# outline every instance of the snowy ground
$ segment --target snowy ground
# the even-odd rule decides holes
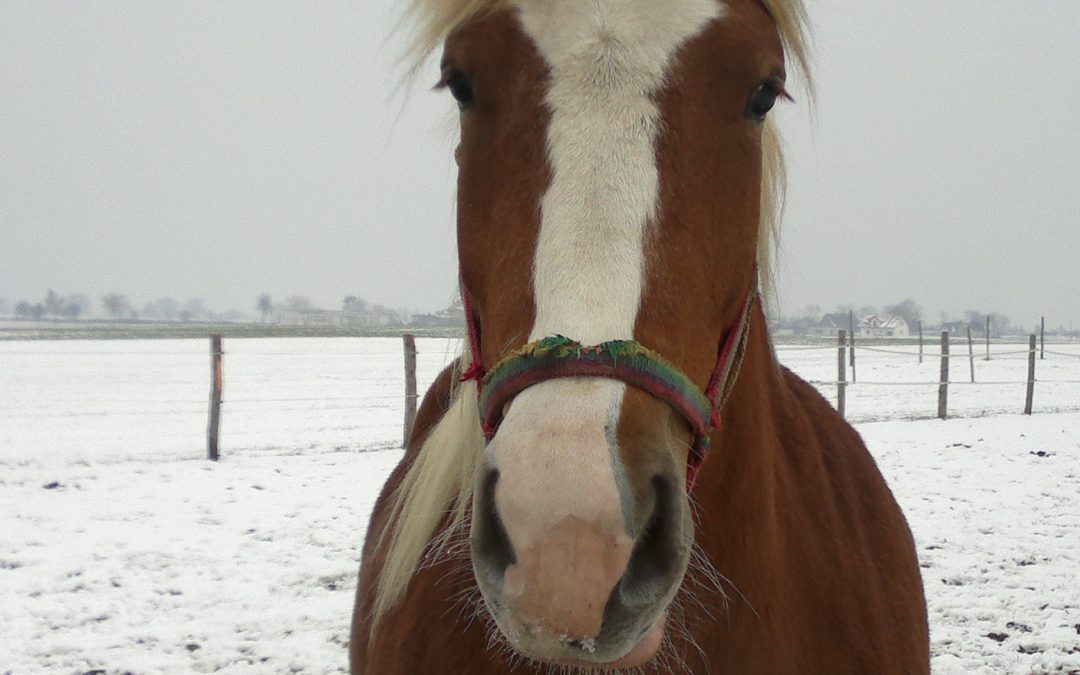
[[[377,490],[398,457],[402,414],[400,342],[392,339],[227,340],[221,463],[203,462],[209,360],[206,341],[115,341],[0,342],[0,673],[342,672],[360,541]],[[905,355],[859,351],[858,384],[848,389],[848,408],[907,512],[918,542],[929,600],[935,673],[1080,673],[1080,383],[1080,358],[1048,354],[1037,370],[1036,416],[1022,416],[1026,359],[1017,346],[996,345],[992,361],[976,361],[977,380],[1010,384],[955,385],[949,393],[953,420],[934,420],[939,362],[929,354],[920,366],[911,347]],[[780,348],[781,359],[809,379],[830,382],[836,378],[836,350]],[[420,381],[424,387],[456,349],[449,340],[420,340]],[[954,378],[969,379],[966,348],[953,363]],[[1080,346],[1067,344],[1054,349],[1080,356]],[[871,385],[880,381],[925,384]],[[820,385],[831,399],[836,387]]]

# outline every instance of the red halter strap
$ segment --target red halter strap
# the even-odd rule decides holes
[[[471,296],[462,278],[460,285],[464,313],[467,326],[470,356],[472,360],[461,376],[461,381],[476,380],[479,386],[485,374],[485,370],[482,358],[480,341],[479,322],[473,310]]]
[[[720,411],[732,390],[745,354],[753,306],[759,296],[756,281],[742,304],[737,320],[719,344],[716,366],[703,393],[684,373],[660,355],[631,340],[619,340],[588,346],[562,336],[551,336],[529,344],[504,356],[490,371],[486,371],[480,353],[480,327],[467,289],[461,285],[472,359],[461,380],[477,380],[481,421],[486,440],[490,441],[497,431],[505,404],[526,388],[546,380],[569,377],[603,377],[623,381],[668,403],[686,419],[694,435],[694,441],[688,457],[687,490],[692,489],[698,472],[708,454],[711,432],[721,424]]]

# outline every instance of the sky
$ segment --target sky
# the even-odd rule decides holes
[[[409,81],[400,61],[407,37],[395,28],[402,0],[240,2],[233,0],[138,3],[103,0],[88,3],[0,0],[0,295],[9,301],[42,298],[47,288],[97,297],[114,289],[141,303],[160,296],[201,297],[213,308],[254,312],[256,295],[303,296],[332,309],[351,293],[398,309],[433,310],[448,305],[455,295],[453,107],[447,96],[429,91],[438,76],[433,64]],[[919,302],[929,320],[971,309],[1000,312],[1030,327],[1044,314],[1050,327],[1080,328],[1080,230],[1077,216],[1080,181],[1080,3],[1071,0],[854,2],[810,2],[816,104],[804,94],[775,113],[786,140],[790,184],[779,269],[777,310],[798,315],[808,305],[887,305],[909,297]]]

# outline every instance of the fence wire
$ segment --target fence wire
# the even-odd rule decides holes
[[[206,426],[209,355],[201,343],[198,349],[176,349],[176,344],[141,352],[119,344],[116,352],[94,345],[87,351],[65,348],[53,352],[41,343],[0,343],[0,360],[15,354],[23,374],[13,378],[9,360],[0,362],[0,446],[20,447],[19,437],[6,438],[3,427],[27,429],[28,448],[48,437],[49,424],[67,434],[62,443],[81,443],[90,434],[92,443],[122,447],[152,446],[159,455],[185,454],[199,456]],[[241,338],[226,340],[224,395],[222,399],[222,453],[359,451],[399,447],[406,399],[400,350],[383,343],[366,352],[362,343],[344,351],[320,351],[321,342],[308,351],[292,348],[256,352],[236,344]],[[1035,385],[1037,413],[1071,410],[1073,386],[1080,385],[1075,366],[1080,354],[1057,349],[1043,349],[995,341],[987,363],[981,340],[972,354],[962,347],[966,342],[949,342],[956,351],[943,356],[934,349],[935,341],[927,341],[918,367],[918,345],[844,344],[845,357],[854,349],[864,380],[838,378],[832,355],[840,346],[834,343],[774,345],[779,358],[830,398],[841,385],[846,392],[848,419],[855,422],[885,419],[923,419],[932,417],[934,393],[943,382],[925,379],[930,368],[937,377],[937,360],[944,358],[954,366],[948,386],[957,392],[949,417],[1020,412],[1021,394],[989,392]],[[447,339],[444,346],[417,350],[426,374],[413,401],[421,398],[433,376],[456,356],[457,339]],[[1036,352],[1047,357],[1036,361],[1036,378],[1030,380],[1010,362],[1028,360]],[[989,379],[972,383],[956,359],[972,361]],[[40,379],[45,371],[53,372],[49,381]],[[963,394],[986,388],[986,394]],[[12,394],[11,386],[25,386]],[[181,432],[188,441],[174,439]]]
[[[983,412],[1048,412],[1059,409],[1055,404],[1080,381],[1075,378],[1072,364],[1080,355],[1029,343],[994,341],[992,350],[983,350],[984,341],[950,339],[947,344],[951,351],[942,352],[938,341],[928,340],[922,345],[893,346],[876,344],[841,344],[838,338],[836,345],[823,345],[820,349],[839,350],[843,363],[832,366],[835,377],[814,377],[806,379],[835,403],[839,410],[851,421],[867,420],[864,406],[883,407],[888,396],[889,415],[871,414],[869,418],[880,419],[925,415],[912,409],[929,411],[935,407],[932,396],[936,397],[938,416],[969,416],[973,410]],[[921,378],[904,379],[927,368],[934,369],[935,377],[938,362],[942,364],[944,379],[925,380]],[[962,392],[996,391],[1005,392],[1016,389],[1016,400],[1010,401],[1012,394],[979,395],[975,402]],[[880,373],[897,373],[897,380],[882,380]],[[915,394],[883,394],[890,390],[907,389]],[[829,367],[826,361],[820,359],[810,370]],[[858,380],[856,366],[869,376]],[[926,399],[920,402],[921,395],[917,392],[926,390]],[[955,398],[945,395],[950,389],[957,393]],[[968,367],[960,365],[966,360],[970,363],[970,382]],[[777,351],[782,359],[786,351],[779,347]],[[989,379],[977,379],[977,373],[981,374]],[[1021,377],[1009,378],[1011,372]],[[1026,367],[1012,364],[1022,362]]]

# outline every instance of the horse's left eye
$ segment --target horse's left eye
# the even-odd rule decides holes
[[[768,113],[774,106],[777,99],[782,93],[773,83],[765,83],[758,87],[750,97],[747,107],[747,115],[752,119],[759,122],[763,121]]]
[[[458,70],[454,69],[444,74],[438,86],[442,88],[448,89],[457,102],[460,109],[465,110],[471,107],[475,101],[475,96],[470,79],[465,74]]]

